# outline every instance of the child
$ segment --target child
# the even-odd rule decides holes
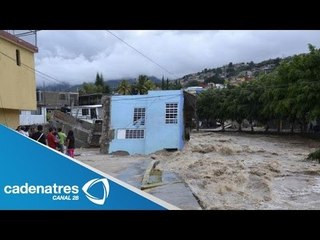
[[[74,158],[74,154],[75,142],[74,135],[72,130],[71,129],[68,133],[66,140],[67,151],[67,155],[73,158]]]

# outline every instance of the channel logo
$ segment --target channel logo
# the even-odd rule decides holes
[[[96,178],[87,182],[82,188],[83,191],[88,199],[92,202],[98,205],[102,205],[106,202],[105,201],[109,194],[109,184],[107,179],[105,178],[100,179]],[[103,194],[101,198],[91,195],[88,191],[95,185],[101,183]]]

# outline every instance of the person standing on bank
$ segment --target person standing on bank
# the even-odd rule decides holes
[[[54,131],[52,127],[49,128],[49,134],[48,132],[47,138],[48,146],[56,150],[57,150],[57,145],[58,141],[54,134]]]
[[[63,153],[64,153],[64,149],[65,141],[67,137],[65,133],[61,131],[63,130],[60,128],[58,128],[58,134],[57,132],[59,139],[59,150]]]
[[[47,145],[46,136],[43,132],[43,127],[42,125],[38,125],[37,128],[37,132],[33,133],[31,136],[31,138],[45,145]]]
[[[73,158],[74,158],[74,152],[75,144],[75,140],[74,135],[72,130],[71,129],[68,133],[66,140],[67,154],[69,156]]]

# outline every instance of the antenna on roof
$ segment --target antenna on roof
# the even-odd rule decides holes
[[[7,32],[33,45],[37,47],[37,32],[41,30],[4,30]]]

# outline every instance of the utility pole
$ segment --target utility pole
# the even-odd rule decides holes
[[[46,102],[45,89],[45,80],[43,83],[43,102],[46,107]]]

